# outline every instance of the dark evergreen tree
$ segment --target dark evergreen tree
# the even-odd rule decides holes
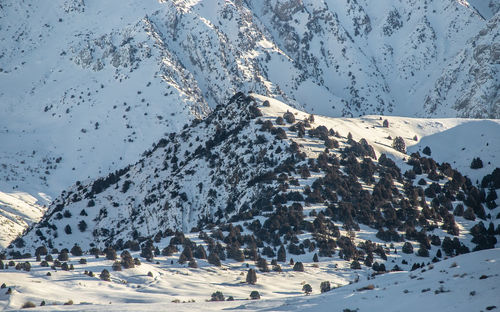
[[[140,256],[150,261],[154,258],[155,254],[155,248],[152,240],[150,239],[143,243],[141,247],[141,251]]]
[[[105,248],[104,251],[106,258],[106,259],[111,260],[116,260],[117,256],[116,252],[114,248],[110,246],[109,246]]]
[[[473,159],[470,166],[471,169],[478,169],[483,168],[483,164],[482,160],[478,157],[477,158],[473,158]]]
[[[68,261],[68,259],[69,259],[67,250],[63,250],[59,253],[58,258],[58,260],[61,261]]]
[[[417,252],[417,255],[421,257],[429,257],[429,253],[428,249],[421,245]]]
[[[88,226],[87,225],[85,221],[83,220],[82,220],[78,223],[78,227],[81,232],[85,232]]]
[[[473,221],[476,219],[476,216],[473,209],[470,207],[466,207],[468,208],[464,211],[463,216],[465,219]]]
[[[121,261],[115,261],[112,266],[112,270],[115,271],[120,271],[122,270],[122,266],[120,262]]]
[[[265,272],[269,272],[268,264],[265,258],[260,257],[257,261],[257,267],[261,270],[259,271]]]
[[[410,242],[406,242],[404,244],[403,243],[402,252],[408,254],[412,254],[413,252],[413,247],[411,243]]]
[[[100,279],[106,281],[110,281],[110,274],[108,270],[104,269],[103,269],[100,275]]]
[[[351,269],[357,270],[361,269],[361,265],[360,264],[357,260],[353,260],[350,266]]]
[[[75,244],[72,248],[71,250],[71,254],[74,256],[82,256],[83,252],[80,246],[79,246]]]
[[[72,230],[70,225],[69,224],[65,226],[64,230],[67,235],[68,235],[72,234]]]
[[[48,251],[46,247],[44,246],[39,246],[41,247],[36,248],[35,252],[35,256],[40,256],[38,255],[42,256],[42,255],[44,256],[48,254]]]
[[[464,214],[464,206],[461,204],[459,204],[455,207],[453,215],[454,214],[456,216],[463,216]]]
[[[294,123],[295,121],[295,117],[293,113],[288,111],[287,112],[283,114],[283,119],[286,120],[287,123]]]
[[[293,270],[296,271],[300,272],[304,272],[304,267],[302,263],[303,262],[299,262],[299,261],[295,263],[293,267]]]
[[[135,266],[134,260],[131,255],[127,250],[126,250],[121,253],[121,259],[122,266],[126,269],[134,268]]]
[[[448,256],[452,256],[454,251],[454,244],[450,237],[446,236],[443,240],[441,245],[442,249],[445,253]]]
[[[281,245],[279,249],[278,250],[278,259],[277,257],[278,262],[286,262],[286,253],[285,246]]]
[[[403,138],[399,136],[393,140],[392,147],[396,150],[402,153],[406,153],[406,146]]]
[[[319,262],[318,256],[316,252],[313,257],[313,262]]]
[[[161,254],[164,256],[171,256],[175,253],[179,251],[176,245],[168,245],[168,246],[163,249],[162,248]]]
[[[320,286],[320,290],[322,294],[323,293],[327,292],[331,290],[331,286],[329,281],[323,281],[325,282],[321,282]]]
[[[202,245],[198,245],[195,250],[194,255],[195,258],[200,259],[207,259],[207,255],[205,249]]]
[[[214,252],[213,252],[209,254],[208,258],[208,262],[213,265],[221,267],[221,261],[218,255]]]
[[[256,271],[253,269],[249,269],[247,273],[246,280],[247,283],[252,285],[256,283],[257,282],[257,278]]]
[[[250,298],[253,300],[257,300],[260,299],[260,294],[259,292],[254,290],[254,292],[253,290],[250,294]]]
[[[427,146],[423,149],[422,153],[423,151],[423,155],[424,154],[428,156],[431,156],[431,150],[429,146]]]
[[[307,295],[308,295],[312,292],[312,288],[310,284],[307,284],[303,285],[302,291]]]

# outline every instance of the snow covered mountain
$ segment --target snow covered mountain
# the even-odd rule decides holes
[[[141,153],[167,133],[176,132],[193,119],[203,117],[216,105],[225,103],[237,91],[252,91],[285,101],[294,107],[328,116],[358,116],[364,114],[412,116],[498,118],[498,4],[496,0],[467,2],[455,0],[418,2],[385,0],[376,2],[364,0],[322,1],[214,1],[209,4],[202,1],[131,1],[60,0],[43,3],[7,0],[0,4],[0,103],[2,122],[0,129],[0,190],[8,194],[23,192],[37,199],[40,206],[76,181],[107,174],[137,161]]]
[[[283,238],[292,254],[305,255],[315,250],[310,241],[319,247],[319,256],[328,257],[337,246],[349,254],[347,261],[355,254],[343,241],[348,235],[361,244],[376,237],[383,241],[392,241],[400,253],[405,239],[416,240],[430,250],[429,238],[442,241],[447,235],[457,238],[456,252],[495,247],[499,229],[496,188],[500,188],[500,172],[496,168],[498,154],[500,122],[492,120],[387,118],[388,127],[383,126],[382,117],[374,116],[353,119],[313,116],[294,109],[278,101],[258,95],[248,96],[238,92],[227,105],[219,105],[204,121],[196,120],[177,135],[173,133],[162,139],[137,162],[99,179],[79,182],[53,201],[41,222],[33,226],[23,238],[15,241],[13,246],[23,254],[43,244],[51,248],[69,248],[76,243],[85,250],[96,247],[132,245],[153,238],[171,237],[177,230],[186,233],[232,226],[244,221],[245,229],[256,235],[259,247],[276,248]],[[462,147],[462,153],[445,148],[443,140],[451,146],[457,145],[450,137],[458,137],[458,142],[473,141],[474,152]],[[478,156],[482,161],[481,169],[471,169],[466,177],[452,167],[465,168]],[[419,151],[438,160],[454,153],[453,167],[446,162],[437,163],[431,158],[421,157]],[[407,144],[414,152],[410,158],[402,152]],[[477,178],[482,189],[476,188],[468,177]],[[403,148],[394,145],[398,136],[403,143]],[[483,234],[490,238],[479,239]]]
[[[67,309],[61,304],[76,301],[71,310],[101,310],[113,303],[112,309],[152,310],[167,299],[185,309],[196,307],[213,292],[220,291],[237,301],[210,305],[209,309],[233,308],[287,310],[290,303],[297,309],[321,310],[335,301],[345,309],[365,311],[375,303],[382,306],[401,291],[410,302],[431,294],[428,304],[447,305],[464,312],[474,303],[490,309],[498,300],[493,296],[498,278],[498,240],[500,236],[498,193],[500,186],[500,169],[497,169],[499,120],[434,119],[370,116],[359,118],[333,118],[305,113],[276,100],[255,94],[248,96],[238,92],[226,105],[219,105],[203,120],[194,120],[179,133],[169,134],[142,155],[138,162],[98,179],[78,182],[53,201],[43,219],[6,250],[8,259],[0,262],[8,293],[0,294],[0,307],[13,310],[31,302],[43,302],[51,309]],[[312,297],[298,297],[308,284],[314,293],[334,287],[331,293]],[[243,301],[254,291],[265,300],[258,302]],[[244,279],[249,270],[257,271],[256,280]],[[463,174],[480,180],[478,188]],[[454,167],[468,168],[460,173]],[[443,161],[454,160],[453,166]]]
[[[0,191],[0,248],[5,248],[31,225],[39,221],[47,209],[47,205],[40,205],[40,200],[26,193],[19,192],[5,193]],[[50,202],[46,199],[43,201],[47,204]]]
[[[481,30],[479,34],[470,39],[460,53],[452,59],[436,82],[434,87],[425,99],[425,110],[432,115],[444,115],[456,111],[458,116],[464,117],[489,118],[498,118],[500,107],[499,86],[500,68],[500,33],[499,29],[500,21],[500,13],[489,20],[485,28]],[[447,101],[453,105],[443,105]]]

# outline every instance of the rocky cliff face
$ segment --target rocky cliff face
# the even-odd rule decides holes
[[[479,34],[470,39],[462,50],[447,66],[426,99],[425,104],[426,111],[433,116],[455,111],[460,117],[491,118],[498,118],[500,109],[500,42],[500,13],[489,20],[485,28],[481,30]]]

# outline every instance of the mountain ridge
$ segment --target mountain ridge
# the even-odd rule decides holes
[[[301,238],[288,246],[291,253],[300,255],[303,251],[296,249],[310,234],[320,247],[325,237],[337,237],[342,250],[346,253],[340,235],[361,235],[359,242],[365,242],[362,233],[367,231],[386,241],[393,241],[397,249],[402,248],[403,237],[423,242],[410,231],[413,226],[443,239],[450,234],[460,242],[457,250],[496,246],[473,238],[481,234],[471,234],[478,223],[489,223],[495,234],[499,229],[494,195],[498,186],[485,180],[477,187],[446,163],[440,164],[419,155],[422,145],[409,157],[395,149],[389,134],[398,133],[408,145],[417,143],[420,135],[439,133],[445,127],[470,129],[479,127],[462,120],[389,119],[389,127],[383,127],[381,117],[372,116],[361,119],[338,119],[306,114],[275,100],[254,94],[248,97],[239,92],[225,105],[220,105],[204,120],[195,121],[178,134],[170,134],[145,153],[140,161],[101,178],[88,182],[79,182],[55,200],[40,223],[31,227],[26,235],[13,243],[14,250],[28,251],[42,244],[52,248],[68,248],[76,243],[86,250],[108,246],[129,246],[133,241],[144,242],[154,238],[162,241],[181,231],[187,233],[244,225],[263,241],[260,246],[274,245],[287,230]],[[493,182],[499,173],[494,163],[484,161],[484,174],[492,172]],[[293,226],[285,230],[273,224],[285,216]],[[407,216],[413,214],[421,215],[416,226]],[[329,255],[328,247],[323,246],[319,252],[322,257]],[[495,148],[499,147],[491,136],[485,138]],[[391,222],[389,211],[397,215],[395,223]],[[499,127],[498,120],[486,126]],[[455,157],[462,164],[466,159]],[[390,188],[393,195],[385,194]],[[226,241],[228,250],[233,247]],[[436,148],[437,158],[441,152]]]

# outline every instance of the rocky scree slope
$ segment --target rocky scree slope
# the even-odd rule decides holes
[[[277,101],[256,95],[248,96],[238,92],[225,106],[220,105],[203,121],[195,121],[178,134],[172,134],[161,140],[138,162],[97,180],[78,183],[55,200],[41,222],[34,226],[7,251],[10,256],[21,257],[43,245],[50,249],[73,248],[75,244],[94,253],[103,248],[142,250],[140,255],[150,259],[161,253],[168,256],[178,253],[181,263],[192,260],[195,249],[202,258],[201,246],[205,246],[213,257],[210,263],[217,265],[226,258],[238,261],[255,260],[262,271],[268,270],[267,261],[284,261],[290,257],[304,261],[323,261],[332,258],[349,261],[354,269],[361,268],[361,264],[379,271],[417,268],[424,261],[437,261],[441,258],[495,247],[500,233],[497,191],[500,187],[500,169],[495,169],[477,186],[447,163],[437,163],[431,158],[414,152],[410,157],[382,144],[372,147],[365,138],[354,139],[351,133],[342,133],[343,129],[326,128],[324,117],[301,113]],[[182,233],[197,232],[204,243],[197,246]],[[374,133],[385,130],[380,119],[380,126],[368,130]],[[390,150],[394,153],[386,155],[379,152]],[[166,247],[160,251],[156,243]]]

